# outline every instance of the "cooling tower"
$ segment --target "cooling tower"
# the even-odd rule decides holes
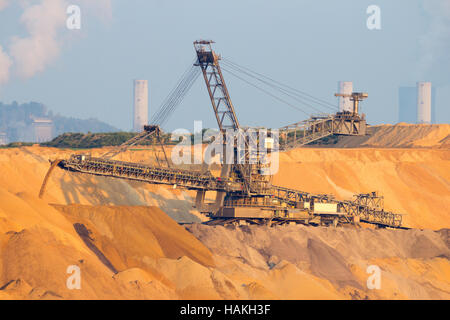
[[[417,123],[431,123],[431,116],[432,94],[432,87],[431,82],[418,82],[417,85]]]
[[[133,125],[133,132],[139,132],[143,130],[144,125],[148,124],[148,80],[134,80],[134,107],[133,114],[134,112]]]
[[[339,112],[348,111],[353,112],[353,103],[350,99],[350,98],[343,97],[339,97]],[[353,91],[353,83],[348,81],[339,81],[338,84],[338,93],[343,94],[351,94]]]

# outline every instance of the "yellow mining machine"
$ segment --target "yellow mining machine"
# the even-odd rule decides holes
[[[353,93],[350,97],[354,102],[353,112],[340,112],[333,114],[314,116],[307,120],[275,130],[255,130],[251,128],[244,128],[240,125],[225,82],[220,63],[222,59],[212,48],[213,41],[198,40],[194,42],[196,57],[192,67],[187,71],[155,117],[154,124],[143,127],[144,131],[124,144],[100,157],[94,157],[84,154],[76,154],[67,159],[54,160],[42,186],[40,196],[44,191],[46,182],[51,171],[56,167],[69,171],[158,184],[172,185],[197,192],[195,203],[197,209],[211,218],[208,224],[254,224],[277,225],[291,223],[298,223],[314,225],[331,225],[369,223],[381,227],[402,228],[402,215],[385,211],[382,205],[382,197],[375,193],[356,195],[353,200],[345,201],[336,200],[332,195],[322,194],[314,194],[273,185],[271,181],[270,158],[281,150],[302,146],[331,135],[365,135],[367,126],[364,115],[359,114],[358,105],[361,100],[367,98],[367,94]],[[222,145],[221,160],[222,165],[220,176],[214,176],[210,170],[201,170],[181,169],[171,165],[165,152],[162,161],[155,165],[142,164],[112,160],[114,156],[145,139],[152,138],[163,146],[160,139],[161,129],[157,123],[163,123],[168,114],[189,90],[198,75],[202,73],[220,132],[216,141]],[[205,196],[208,191],[217,192],[214,203],[205,203]],[[227,62],[227,66],[237,68],[236,64]]]

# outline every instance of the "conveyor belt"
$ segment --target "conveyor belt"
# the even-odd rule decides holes
[[[76,172],[105,176],[130,180],[135,180],[155,184],[159,184],[172,185],[193,190],[223,191],[230,192],[241,190],[241,185],[220,179],[213,176],[209,171],[205,172],[159,167],[142,164],[112,160],[81,155],[72,155],[68,160],[59,160],[58,166],[63,169]]]

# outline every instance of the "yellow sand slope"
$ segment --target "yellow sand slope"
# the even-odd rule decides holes
[[[202,217],[192,207],[192,193],[164,187],[78,174],[72,174],[56,169],[49,182],[46,194],[42,200],[37,197],[42,180],[49,166],[48,159],[68,157],[73,151],[34,147],[0,150],[0,299],[105,299],[109,298],[140,299],[278,299],[311,299],[450,298],[449,232],[371,230],[306,228],[301,226],[270,229],[258,228],[229,229],[220,227],[192,226],[188,232],[173,221],[201,221]],[[450,150],[441,146],[435,149],[435,141],[441,139],[441,132],[434,139],[419,144],[434,147],[401,149],[375,148],[340,149],[308,148],[293,150],[280,155],[280,170],[274,178],[275,184],[315,193],[334,193],[338,198],[346,199],[359,192],[381,191],[384,195],[387,209],[408,214],[405,218],[408,226],[435,230],[450,227],[449,205],[450,201]],[[383,273],[382,289],[378,291],[368,290],[366,267],[372,264],[378,265]],[[81,290],[69,290],[66,285],[69,265],[78,265],[81,271]],[[150,159],[150,151],[129,151],[120,156],[127,161]],[[89,150],[95,156],[105,150]]]
[[[340,148],[368,147],[387,148],[409,148],[413,147],[418,148],[450,148],[450,124],[437,124],[433,125],[423,124],[412,124],[400,123],[395,125],[379,125],[370,127],[368,130],[369,135],[362,137],[342,137],[335,147]]]

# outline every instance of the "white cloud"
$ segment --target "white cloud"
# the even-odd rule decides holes
[[[0,11],[4,9],[9,3],[9,0],[0,0]]]
[[[35,75],[36,73],[44,71],[46,66],[59,55],[60,49],[56,39],[45,35],[37,35],[27,38],[13,38],[10,52],[14,59],[18,74],[22,77],[29,78]]]

